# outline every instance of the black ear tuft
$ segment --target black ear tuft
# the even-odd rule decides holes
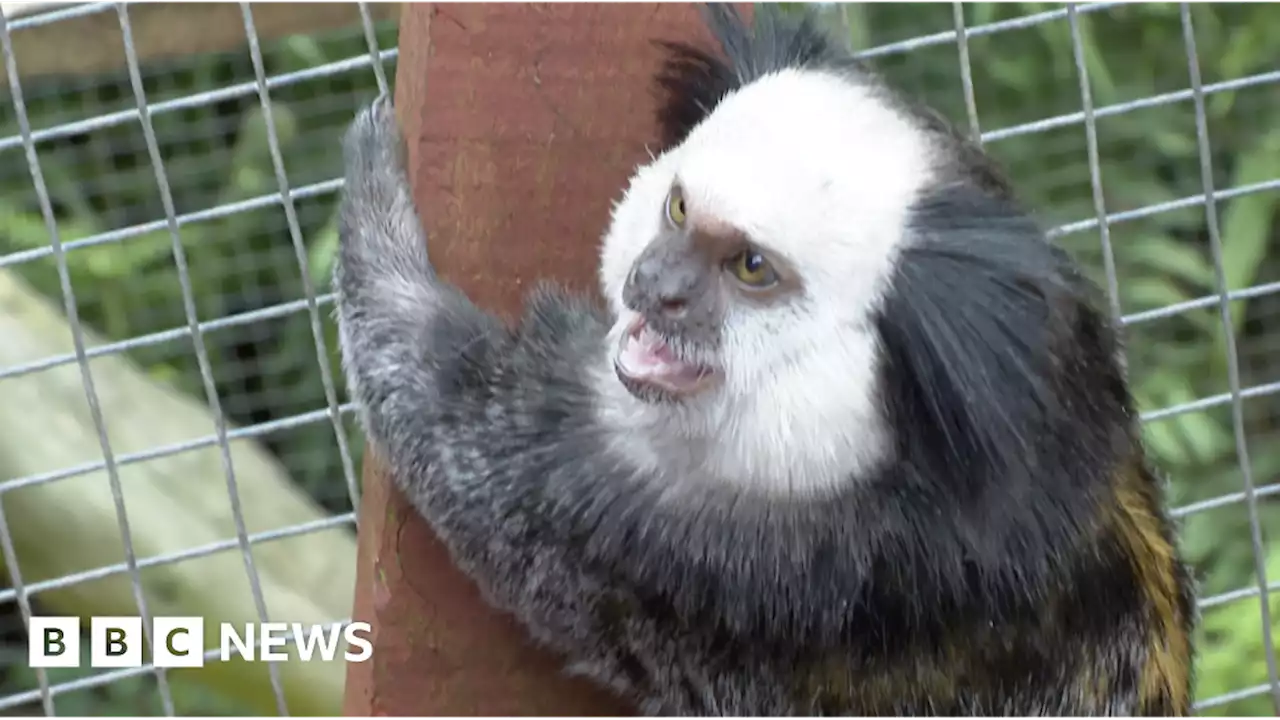
[[[1112,467],[1115,452],[1128,452],[1128,445],[1113,440],[1114,428],[1130,426],[1130,403],[1116,359],[1117,345],[1101,313],[1098,292],[1062,249],[1047,241],[1037,224],[1014,202],[970,182],[937,187],[917,201],[910,222],[914,242],[904,249],[876,323],[883,349],[883,396],[898,437],[900,455],[944,478],[963,466],[968,483],[988,478],[1033,477],[1049,468],[1073,478],[1088,478],[1095,467]]]
[[[749,26],[731,3],[708,3],[702,7],[704,20],[720,50],[720,55],[682,43],[658,42],[669,54],[655,78],[660,94],[660,104],[657,114],[664,151],[682,142],[693,128],[710,114],[725,96],[763,76],[787,68],[854,65],[831,39],[819,29],[814,14],[806,8],[786,11],[776,4],[760,4],[756,6],[754,22]]]
[[[664,151],[682,142],[693,128],[705,118],[725,96],[738,87],[738,81],[724,61],[706,52],[685,44],[661,42],[660,45],[668,50],[668,56],[655,79],[659,88],[661,101],[657,113],[662,147]]]

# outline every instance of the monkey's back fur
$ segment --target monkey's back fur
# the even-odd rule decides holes
[[[670,493],[671,479],[634,466],[600,417],[599,371],[608,367],[609,314],[593,302],[546,287],[532,294],[520,323],[509,328],[434,275],[402,165],[401,143],[389,102],[381,100],[359,116],[345,140],[347,171],[341,214],[341,252],[335,275],[344,365],[367,432],[394,479],[494,605],[514,613],[539,641],[567,655],[571,667],[631,699],[646,713],[685,715],[1189,715],[1194,607],[1192,580],[1178,557],[1159,482],[1145,463],[1113,331],[1089,284],[1061,251],[1046,243],[981,155],[932,118],[921,122],[956,145],[954,173],[913,209],[911,230],[920,240],[906,249],[874,324],[883,348],[877,384],[894,436],[896,461],[828,496],[780,500],[707,484]],[[778,66],[850,66],[808,22],[789,23],[764,10],[753,31],[722,7],[707,13],[728,58],[674,45],[659,80],[668,93],[661,118],[668,144],[677,144],[729,91]]]

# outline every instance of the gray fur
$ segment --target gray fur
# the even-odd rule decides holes
[[[413,210],[391,103],[384,97],[360,115],[344,141],[347,173],[341,212],[341,256],[334,275],[344,367],[369,437],[387,456],[395,482],[442,536],[462,568],[478,579],[488,602],[516,613],[538,639],[569,655],[573,668],[638,699],[649,713],[741,712],[784,705],[756,681],[763,674],[724,674],[688,659],[705,655],[704,638],[674,634],[636,608],[644,601],[609,573],[605,557],[632,551],[626,540],[601,532],[596,538],[578,519],[598,515],[601,504],[640,505],[654,501],[637,497],[647,486],[612,458],[593,423],[584,366],[608,367],[604,343],[608,320],[589,305],[545,287],[535,294],[519,332],[511,334],[434,275],[426,256],[425,238]],[[599,481],[594,493],[575,496],[584,480]]]

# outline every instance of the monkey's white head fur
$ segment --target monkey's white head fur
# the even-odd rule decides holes
[[[709,478],[753,490],[804,497],[830,489],[888,459],[893,443],[877,393],[877,335],[872,321],[907,236],[911,205],[932,180],[936,163],[928,136],[873,86],[836,70],[785,68],[764,75],[728,93],[679,143],[636,172],[604,236],[600,276],[603,292],[617,318],[611,344],[635,316],[622,301],[624,284],[638,257],[661,231],[667,194],[678,181],[687,206],[745,233],[752,242],[784,257],[800,277],[802,292],[765,307],[733,302],[725,317],[719,361],[723,377],[717,386],[681,404],[648,404],[631,397],[607,367],[600,374],[606,420],[621,431],[618,449],[646,467],[683,479]]]

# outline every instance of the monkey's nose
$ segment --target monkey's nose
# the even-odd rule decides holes
[[[691,249],[683,236],[660,237],[648,247],[634,265],[623,289],[623,301],[632,309],[656,319],[688,321],[702,312],[708,289],[706,264],[703,257]]]
[[[672,320],[686,319],[695,302],[700,288],[697,277],[678,268],[667,267],[659,268],[657,272],[649,272],[642,266],[641,271],[633,278],[631,298],[634,302],[634,309]]]
[[[660,312],[670,318],[675,319],[681,318],[686,314],[688,307],[688,302],[686,298],[677,296],[661,296],[658,301],[658,308]]]

